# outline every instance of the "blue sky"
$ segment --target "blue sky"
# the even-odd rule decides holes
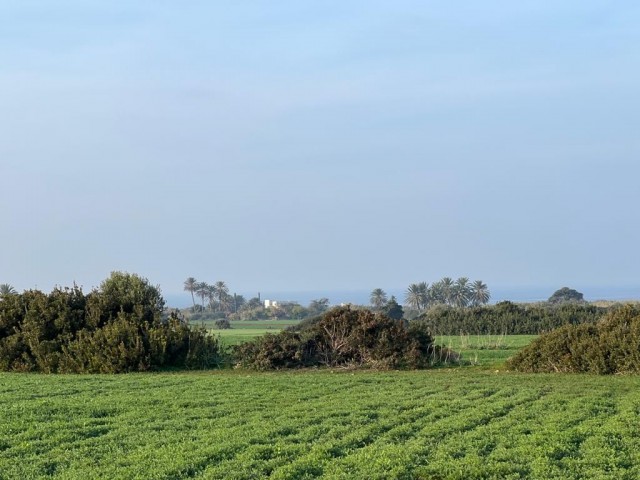
[[[0,3],[0,245],[0,280],[21,289],[78,283],[90,289],[116,269],[142,274],[171,294],[179,292],[187,275],[209,281],[224,280],[237,292],[401,288],[412,282],[464,275],[497,286],[639,287],[640,121],[640,5],[630,1],[343,2],[73,1],[26,1]]]

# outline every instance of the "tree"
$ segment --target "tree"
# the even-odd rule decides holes
[[[404,315],[404,311],[402,307],[397,302],[395,296],[391,296],[390,300],[385,304],[382,310],[383,314],[392,319],[397,320],[402,319]]]
[[[380,309],[387,301],[387,295],[385,291],[380,288],[376,288],[371,292],[370,297],[370,302],[376,309]]]
[[[217,298],[220,310],[224,310],[229,304],[229,289],[224,281],[217,281],[213,286],[214,291]]]
[[[453,280],[449,277],[445,277],[440,280],[441,292],[443,302],[449,305],[453,305],[454,301],[453,300],[454,284]]]
[[[465,307],[468,305],[471,294],[471,289],[467,276],[458,278],[453,286],[451,299],[453,304],[458,307]]]
[[[487,285],[480,280],[475,280],[471,286],[471,293],[470,297],[472,305],[475,306],[484,305],[488,303],[491,297]]]
[[[213,312],[216,308],[215,309],[216,301],[216,291],[214,286],[208,284],[206,289],[208,304],[209,309]]]
[[[553,293],[551,297],[548,300],[549,303],[555,303],[553,304],[568,302],[583,302],[584,298],[583,294],[573,289],[567,287],[563,287]]]
[[[210,286],[205,282],[198,282],[196,288],[196,294],[201,298],[203,311],[204,310],[205,304],[204,302],[206,298],[208,298],[210,294]]]
[[[186,291],[190,293],[192,297],[193,307],[193,311],[195,311],[195,299],[194,295],[196,291],[198,284],[197,280],[193,277],[189,277],[185,280],[184,285],[184,291]]]
[[[233,296],[233,307],[234,313],[238,313],[238,310],[242,309],[245,304],[246,304],[246,300],[244,296],[234,293]]]
[[[9,284],[5,283],[4,284],[0,284],[0,297],[17,294],[17,292],[13,286]]]
[[[322,313],[328,309],[329,304],[329,300],[323,297],[323,298],[312,300],[309,305],[308,308],[310,315],[318,315]]]
[[[410,284],[407,290],[405,298],[405,302],[407,306],[416,310],[421,310],[426,308],[428,304],[429,299],[428,297],[429,293],[428,286],[426,282],[421,282],[419,283]]]
[[[259,297],[252,297],[243,305],[243,309],[254,309],[263,307],[263,304]]]

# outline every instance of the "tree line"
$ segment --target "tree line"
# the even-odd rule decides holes
[[[327,298],[312,299],[306,307],[296,302],[289,301],[266,307],[258,295],[247,300],[244,296],[236,293],[230,294],[226,282],[218,281],[212,284],[197,280],[193,277],[189,277],[184,281],[183,290],[190,293],[192,298],[192,313],[191,318],[197,320],[208,318],[236,320],[290,319],[301,319],[321,314],[328,309],[330,303]],[[195,302],[197,297],[199,303]]]
[[[550,303],[530,304],[516,304],[508,301],[504,301],[493,305],[472,307],[463,309],[444,305],[434,306],[411,321],[423,324],[428,330],[437,335],[453,335],[466,334],[479,335],[494,334],[517,335],[523,334],[535,335],[550,331],[563,325],[594,324],[615,307],[604,308],[582,303],[569,303],[554,304]]]

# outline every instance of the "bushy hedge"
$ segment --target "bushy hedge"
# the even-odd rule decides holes
[[[409,325],[401,320],[393,320],[384,315],[366,310],[341,307],[332,310],[314,321],[309,321],[300,331],[286,331],[276,334],[268,334],[253,341],[236,346],[234,350],[235,361],[242,367],[262,370],[318,366],[349,366],[383,368],[423,368],[445,359],[449,352],[433,344],[433,339],[426,328],[421,324]],[[450,355],[450,360],[458,356]]]
[[[549,331],[564,325],[587,324],[593,324],[605,315],[610,309],[575,303],[555,305],[545,304],[517,304],[506,301],[490,306],[484,306],[468,308],[458,308],[442,305],[431,308],[411,322],[421,322],[430,331],[437,335],[450,335],[469,334],[476,335],[499,334],[513,335],[518,334],[534,335]]]
[[[611,312],[597,324],[567,325],[541,336],[507,362],[510,369],[526,372],[578,372],[603,374],[626,373],[640,373],[640,306],[628,305]]]
[[[147,280],[136,275],[114,272],[99,288],[85,295],[80,288],[56,288],[49,294],[33,290],[18,294],[3,296],[0,302],[0,370],[84,373],[114,373],[149,370],[161,367],[206,368],[216,363],[220,355],[217,340],[207,335],[204,329],[191,329],[175,313],[163,318],[164,302],[158,288],[150,285]]]

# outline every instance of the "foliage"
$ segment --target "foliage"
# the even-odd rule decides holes
[[[637,429],[639,376],[531,375],[455,368],[424,372],[408,371],[392,372],[327,370],[262,374],[219,371],[212,374],[172,373],[120,375],[0,375],[0,476],[7,480],[47,478],[74,479],[175,479],[182,478],[246,480],[260,478],[283,479],[515,479],[544,480],[611,479],[630,480],[640,478],[640,441]]]
[[[433,339],[426,328],[419,323],[408,328],[404,321],[392,319],[382,314],[376,314],[368,310],[340,307],[329,311],[323,316],[297,329],[285,331],[275,335],[269,334],[250,342],[236,346],[234,351],[236,360],[240,366],[262,370],[323,365],[330,366],[362,366],[382,368],[398,368],[402,367],[417,368],[428,366],[439,359],[438,347],[433,346]]]
[[[535,335],[554,329],[566,324],[594,323],[602,317],[609,309],[583,304],[568,303],[555,305],[543,304],[517,304],[506,301],[490,306],[481,306],[462,309],[442,305],[434,306],[412,321],[422,322],[433,333],[439,335],[452,335],[467,334],[478,335],[495,334],[518,335]]]
[[[54,289],[50,294],[32,290],[6,297],[0,304],[0,370],[56,372],[89,372],[112,373],[146,370],[169,366],[213,366],[219,356],[219,347],[216,339],[209,337],[204,329],[191,329],[175,312],[163,319],[164,301],[159,290],[142,277],[122,272],[114,272],[97,289],[85,296],[79,287]]]
[[[391,319],[398,320],[402,319],[404,315],[404,311],[401,305],[398,304],[395,296],[392,296],[381,309],[382,313]]]
[[[583,302],[584,298],[583,294],[573,289],[566,287],[564,287],[554,292],[548,300],[549,303],[555,303],[553,304],[568,302]]]
[[[4,284],[0,284],[0,299],[4,296],[16,294],[17,292],[13,286],[7,283],[2,283]]]
[[[628,305],[609,314],[597,324],[567,325],[540,337],[510,360],[509,367],[519,371],[536,372],[579,372],[603,374],[626,373],[640,373],[640,307]]]
[[[385,291],[380,288],[375,288],[370,295],[370,302],[374,309],[381,309],[383,305],[387,302],[387,295]]]
[[[477,306],[484,305],[488,303],[491,297],[488,287],[480,279],[470,283],[468,277],[460,277],[455,281],[449,277],[445,277],[429,286],[426,282],[414,283],[408,286],[405,296],[405,303],[407,307],[420,312],[437,305],[444,305],[460,307]]]

